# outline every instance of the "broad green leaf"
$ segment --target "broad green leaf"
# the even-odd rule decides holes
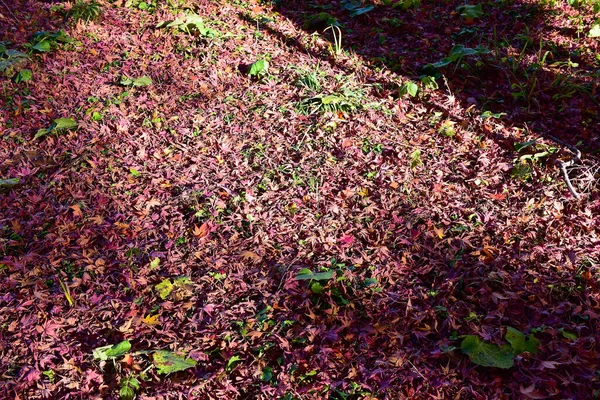
[[[536,144],[536,141],[534,140],[530,141],[524,142],[514,144],[514,147],[517,152],[519,152],[524,149],[531,146]]]
[[[461,13],[460,15],[465,18],[469,20],[480,18],[483,16],[482,5],[480,4],[476,4],[478,5],[465,5],[457,7],[456,10],[457,11]]]
[[[40,52],[50,52],[51,50],[51,46],[50,42],[46,40],[42,40],[34,45],[34,46],[31,48]]]
[[[421,153],[420,149],[415,149],[411,154],[411,160],[410,165],[411,169],[415,169],[417,167],[422,165],[421,157]]]
[[[236,364],[240,361],[241,361],[241,357],[237,356],[238,355],[233,355],[228,361],[226,365],[226,371],[231,371]]]
[[[8,190],[16,186],[20,183],[20,179],[18,178],[11,178],[7,179],[0,179],[0,192]]]
[[[251,65],[248,75],[250,76],[254,76],[255,77],[266,73],[268,69],[268,61],[264,59],[260,59]]]
[[[150,269],[152,270],[158,268],[160,264],[160,259],[157,257],[155,257],[150,263]]]
[[[132,79],[133,78],[124,77],[121,79],[120,84],[124,86],[128,86],[141,87],[148,86],[152,84],[152,80],[150,77],[146,76],[141,76],[143,77]]]
[[[527,339],[525,343],[525,351],[530,353],[533,354],[537,352],[540,343],[538,339],[532,334],[531,334],[527,336]]]
[[[129,170],[131,175],[134,177],[140,177],[141,175],[141,173],[134,168],[132,166]]]
[[[403,83],[400,87],[400,95],[404,95],[408,94],[412,97],[416,97],[418,90],[418,85],[411,81],[410,81]]]
[[[336,95],[329,95],[321,98],[321,103],[324,104],[335,104],[340,103],[343,99],[340,97]]]
[[[134,390],[130,387],[126,385],[124,387],[123,385],[119,391],[119,394],[120,400],[133,400],[135,396]]]
[[[588,37],[595,38],[600,37],[600,24],[594,24],[590,30],[588,34]]]
[[[107,349],[105,353],[107,357],[114,358],[119,357],[127,353],[131,348],[131,343],[127,340],[126,340],[112,346],[108,349]]]
[[[22,69],[13,79],[15,83],[27,82],[31,80],[32,78],[32,73],[31,71],[27,69]]]
[[[161,351],[156,351],[153,355],[153,363],[157,369],[159,374],[168,374],[180,371],[195,367],[197,363],[196,361],[190,358],[179,356],[169,351],[159,350]]]
[[[306,270],[301,270],[299,274],[294,278],[297,280],[328,280],[332,278],[334,274],[334,271],[329,271],[317,273],[313,273],[312,271],[308,270],[309,273],[306,273]]]
[[[507,330],[505,338],[511,345],[513,349],[515,354],[519,354],[524,353],[525,349],[526,335],[521,332],[513,327],[507,326]]]
[[[130,341],[126,340],[114,345],[110,345],[99,347],[93,350],[93,358],[99,360],[104,361],[110,358],[116,358],[121,356],[127,353],[131,348]]]
[[[472,362],[478,365],[486,367],[495,367],[505,369],[511,368],[514,364],[514,355],[513,350],[509,345],[499,346],[481,340],[478,336],[468,335],[463,340],[461,344],[461,349],[464,354],[468,355]]]
[[[34,139],[37,139],[41,137],[46,136],[49,132],[50,134],[50,130],[45,128],[42,128],[38,130],[34,137]]]
[[[152,84],[152,80],[150,77],[146,76],[142,76],[142,77],[134,79],[132,83],[134,87],[141,87],[148,86]]]
[[[55,119],[52,124],[50,130],[60,130],[65,129],[65,130],[77,128],[78,124],[74,119],[70,118],[58,118],[60,119]]]
[[[569,340],[573,340],[573,341],[578,339],[578,335],[576,333],[568,331],[563,329],[562,332],[561,331],[563,337]]]
[[[310,287],[311,291],[315,294],[322,294],[324,291],[324,289],[322,285],[318,282],[315,282],[310,285]]]
[[[159,296],[164,300],[168,297],[175,287],[171,282],[170,279],[164,279],[163,281],[155,286],[155,289],[159,292]]]
[[[270,381],[273,377],[273,375],[272,368],[267,366],[268,367],[263,368],[260,379],[262,380],[260,381],[266,382]]]

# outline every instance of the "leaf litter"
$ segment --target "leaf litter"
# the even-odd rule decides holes
[[[178,9],[176,5],[122,1],[102,2],[102,17],[86,23],[62,24],[61,9],[41,2],[14,2],[2,9],[2,55],[7,70],[26,67],[32,73],[27,83],[3,74],[0,148],[0,294],[2,392],[24,398],[587,398],[598,391],[598,237],[600,203],[595,182],[580,200],[572,199],[552,162],[566,153],[548,150],[559,145],[539,132],[545,130],[568,145],[593,149],[598,129],[595,85],[586,83],[598,49],[590,14],[557,4],[556,11],[591,28],[577,37],[562,37],[561,20],[547,33],[555,43],[552,64],[534,82],[545,82],[548,89],[522,91],[517,84],[526,84],[514,63],[514,76],[504,77],[513,59],[525,63],[536,47],[518,34],[536,26],[527,19],[502,32],[507,54],[494,54],[505,68],[497,71],[487,63],[492,55],[478,48],[479,42],[456,43],[515,15],[533,19],[535,5],[515,2],[505,8],[447,3],[433,7],[387,7],[382,2],[284,2],[277,8],[249,0],[247,8],[237,3],[200,1]],[[303,30],[302,16],[326,13],[326,20],[341,27],[343,42],[361,50],[359,54],[332,48],[336,43],[323,29],[319,37]],[[419,82],[419,66],[431,64],[448,76],[449,87],[435,88],[431,76]],[[577,87],[559,84],[573,64],[556,64],[566,52],[580,66]],[[564,49],[578,39],[590,52],[577,54]],[[313,71],[310,88],[297,84],[301,71]],[[387,45],[399,53],[385,60],[377,51]],[[488,98],[488,119],[474,111]],[[395,31],[413,37],[380,34],[393,26]],[[534,152],[521,160],[523,143]],[[8,62],[10,54],[18,54],[18,63]]]

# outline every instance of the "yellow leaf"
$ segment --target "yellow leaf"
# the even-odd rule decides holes
[[[157,325],[159,322],[159,314],[153,315],[148,314],[143,320],[142,318],[142,322],[148,325]]]
[[[434,227],[433,229],[437,236],[441,239],[444,237],[444,233],[443,228],[438,228]]]

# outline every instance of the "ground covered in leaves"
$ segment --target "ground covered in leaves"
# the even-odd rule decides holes
[[[2,398],[289,399],[423,399],[598,398],[600,357],[598,137],[600,126],[597,89],[600,66],[598,3],[527,2],[345,1],[114,1],[63,3],[16,0],[0,2],[0,103],[0,391]]]

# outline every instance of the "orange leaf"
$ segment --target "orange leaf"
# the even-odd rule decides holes
[[[78,217],[82,217],[83,215],[81,210],[79,206],[80,205],[75,204],[75,205],[69,207],[73,212],[74,216]]]
[[[209,231],[209,227],[208,222],[203,223],[199,228],[197,225],[194,226],[193,235],[199,238],[202,238],[208,235]]]
[[[253,263],[258,263],[262,261],[262,257],[259,255],[251,251],[245,251],[240,254],[240,256],[245,260],[252,260]]]

